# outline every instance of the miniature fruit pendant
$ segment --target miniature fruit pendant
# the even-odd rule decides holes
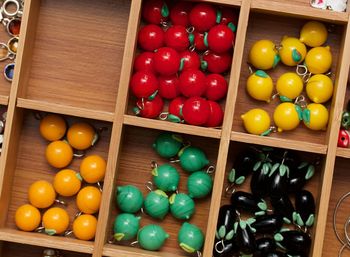
[[[257,70],[256,72],[250,75],[247,81],[247,85],[246,86],[248,94],[253,98],[257,100],[263,101],[270,102],[273,89],[273,82],[270,76],[265,72],[261,70]]]
[[[328,110],[327,109],[324,105],[320,104],[313,103],[306,106],[308,107],[303,111],[303,121],[306,126],[312,130],[325,130],[327,127],[329,116]]]
[[[136,107],[134,107],[133,112],[137,115],[146,118],[156,118],[159,116],[163,109],[164,103],[163,99],[157,94],[152,100],[148,99],[144,99],[144,98],[137,100],[136,105]]]
[[[174,193],[169,199],[171,213],[175,218],[183,220],[187,220],[191,218],[195,211],[195,204],[191,197],[190,198],[187,194],[179,193],[181,194],[176,194]]]
[[[169,192],[176,191],[180,180],[180,176],[176,168],[168,164],[164,164],[162,165],[156,165],[152,171],[153,179],[153,181],[156,187],[165,192]]]
[[[144,205],[146,213],[152,217],[158,219],[162,220],[166,215],[169,211],[169,202],[167,194],[163,191],[158,189],[159,190],[152,191],[145,197],[144,201]]]
[[[301,227],[310,227],[314,224],[315,216],[315,201],[313,196],[310,192],[306,190],[302,190],[297,193],[295,199],[295,212],[293,213],[293,217],[294,223],[298,224]]]
[[[136,237],[138,231],[140,226],[140,221],[141,217],[138,217],[132,214],[124,213],[122,213],[117,216],[114,222],[114,229],[113,227],[114,235],[114,239],[118,241],[130,240]]]
[[[52,114],[47,114],[45,117],[40,120],[40,126],[39,128],[41,136],[45,139],[49,141],[54,141],[59,140],[65,135],[67,127],[66,124],[65,120],[60,115]]]
[[[84,214],[79,216],[74,220],[73,225],[73,233],[77,239],[84,240],[89,241],[87,240],[92,240],[95,236],[97,225],[97,220],[95,216],[88,214]]]
[[[333,93],[333,83],[331,79],[327,76],[323,74],[316,74],[318,75],[313,75],[308,81],[306,85],[306,92],[309,98],[315,103],[324,103],[326,102],[332,97]]]
[[[81,122],[82,123],[76,123],[71,126],[70,127],[67,132],[67,139],[69,143],[74,149],[81,150],[85,150],[92,146],[93,146],[97,139],[97,134],[94,129],[90,124]]]
[[[58,207],[54,207],[49,209],[43,214],[42,223],[46,234],[51,235],[59,235],[63,233],[68,229],[69,223],[69,216],[66,210],[63,209]]]
[[[100,190],[97,188],[93,186],[87,186],[82,189],[81,189],[77,195],[76,199],[76,203],[78,208],[82,213],[87,214],[93,214],[98,212],[100,207],[101,199],[102,195]]]
[[[332,65],[332,56],[329,45],[325,47],[316,47],[311,49],[307,54],[305,58],[305,65],[308,71],[312,74],[318,74],[325,73],[330,70],[330,69]]]
[[[86,182],[91,184],[96,183],[103,181],[105,175],[107,163],[106,162],[101,156],[97,155],[90,155],[85,157],[82,161],[80,165],[80,174],[81,176]]]
[[[185,251],[189,253],[193,253],[199,251],[200,251],[203,246],[204,240],[204,236],[202,231],[196,226],[187,222],[185,222],[181,227],[178,236],[178,241],[181,248]]]
[[[169,9],[165,1],[161,0],[147,0],[149,1],[145,1],[142,10],[142,18],[148,23],[160,25],[162,23],[167,21],[169,16]]]
[[[63,168],[69,165],[71,162],[73,158],[73,151],[71,145],[64,141],[53,141],[48,145],[46,149],[45,154],[47,160],[50,165],[56,168]]]
[[[302,28],[300,32],[300,41],[306,44],[307,46],[312,47],[318,47],[322,45],[326,42],[328,36],[328,32],[327,29],[324,24],[321,23],[316,21],[308,21]]]
[[[158,136],[153,144],[153,147],[155,150],[161,157],[166,158],[171,158],[176,156],[180,150],[183,145],[183,140],[181,136],[179,135],[167,132],[164,132]]]
[[[273,118],[275,123],[277,127],[278,132],[294,130],[299,124],[302,119],[302,113],[301,108],[297,105],[296,105],[292,103],[286,102],[278,105],[274,112]]]
[[[186,123],[190,124],[191,125],[204,125],[207,121],[209,119],[210,111],[210,107],[208,102],[206,99],[196,96],[198,97],[192,97],[186,100],[183,106],[182,111],[183,117]]]
[[[15,221],[16,225],[20,230],[29,232],[34,230],[39,227],[41,220],[41,215],[39,210],[35,207],[29,204],[24,204],[17,209],[15,215]]]
[[[276,89],[279,95],[280,100],[283,102],[290,102],[300,96],[303,90],[303,82],[300,76],[297,74],[293,72],[288,72],[283,74],[282,74],[277,81],[276,85]]]
[[[122,212],[130,213],[134,213],[138,212],[141,208],[143,204],[144,201],[143,196],[140,190],[136,187],[131,185],[129,185],[125,186],[117,187],[116,194],[116,201],[118,206]]]
[[[73,170],[69,169],[64,169],[55,174],[53,185],[56,192],[60,195],[67,197],[77,194],[81,187],[81,181],[82,179],[80,175]]]
[[[307,51],[306,47],[299,39],[292,37],[284,36],[281,42],[281,45],[279,49],[279,54],[282,63],[288,66],[295,66],[303,61],[305,58]]]
[[[191,198],[202,198],[206,196],[211,192],[213,185],[213,181],[211,176],[207,173],[202,171],[197,171],[199,172],[195,172],[190,175],[187,182],[188,194]]]
[[[186,147],[184,147],[178,154],[180,162],[181,167],[186,171],[190,173],[201,170],[202,169],[209,164],[209,161],[206,156],[204,152],[200,149],[196,147],[190,146]]]
[[[344,129],[340,129],[338,137],[338,147],[348,148],[350,144],[350,136],[348,131]]]
[[[267,70],[274,68],[278,63],[280,60],[280,58],[278,54],[277,49],[275,45],[272,41],[268,40],[260,40],[256,42],[255,42],[251,48],[249,54],[249,63],[251,63],[256,69]]]
[[[160,249],[163,245],[166,239],[170,236],[164,231],[162,227],[161,227],[157,225],[151,224],[146,226],[145,226],[138,231],[137,240],[141,247],[142,248],[148,250],[155,251]]]
[[[308,256],[311,244],[311,239],[309,235],[303,232],[294,230],[290,230],[288,231],[282,231],[276,234],[275,234],[274,238],[276,242],[280,244],[281,246],[294,255],[299,254],[305,255]]]
[[[244,126],[248,133],[258,135],[262,135],[270,132],[270,129],[271,121],[268,113],[262,109],[253,109],[242,115],[241,116]]]
[[[38,208],[47,208],[51,206],[55,201],[56,197],[56,193],[52,184],[44,180],[40,180],[31,184],[29,188],[28,194],[29,202],[34,206]]]

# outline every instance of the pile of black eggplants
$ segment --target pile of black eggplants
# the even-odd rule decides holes
[[[278,149],[268,148],[257,149],[252,147],[240,153],[234,161],[233,167],[228,176],[229,185],[227,189],[231,196],[231,205],[225,205],[220,208],[213,256],[218,257],[238,256],[247,255],[255,257],[305,257],[309,255],[311,240],[308,230],[314,223],[315,215],[315,203],[313,195],[308,191],[303,189],[308,180],[313,176],[316,163],[304,162],[295,152]],[[250,185],[251,193],[239,191],[239,185],[247,183],[246,178],[251,175]],[[294,205],[291,200],[294,199]]]

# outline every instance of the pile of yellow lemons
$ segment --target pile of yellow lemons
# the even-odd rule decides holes
[[[309,21],[301,29],[299,38],[284,36],[278,47],[270,40],[263,39],[256,42],[251,47],[248,58],[251,65],[257,70],[250,75],[247,80],[246,87],[247,92],[253,99],[269,103],[275,96],[279,96],[281,102],[276,108],[272,116],[278,132],[293,130],[297,127],[301,121],[311,130],[322,130],[326,129],[329,117],[328,109],[322,104],[331,99],[333,92],[333,82],[328,73],[332,65],[332,55],[329,46],[322,46],[326,43],[328,36],[328,32],[324,24],[316,21]],[[270,116],[265,110],[258,108],[249,111],[241,116],[244,126],[248,133],[259,135],[267,135],[272,130]],[[272,79],[265,71],[275,68],[280,61],[287,66],[296,67],[296,72],[286,72],[279,77],[276,83],[276,92],[273,96],[274,88],[274,84]],[[305,85],[306,94],[312,103],[307,104],[302,94]]]

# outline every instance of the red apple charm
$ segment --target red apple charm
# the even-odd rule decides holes
[[[223,73],[227,71],[228,71],[231,66],[232,59],[232,55],[230,52],[220,53],[222,54],[217,54],[212,51],[207,51],[203,56],[203,60],[201,66],[202,69],[208,71],[212,73]]]
[[[225,79],[222,75],[213,73],[206,76],[206,87],[207,87],[205,95],[207,99],[213,101],[217,101],[225,97],[227,93],[228,87],[227,83]]]
[[[200,32],[204,32],[207,31],[216,24],[216,22],[217,14],[215,9],[212,5],[204,3],[199,3],[194,6],[191,11],[189,16],[190,22],[190,24],[194,27],[196,31]]]
[[[136,103],[136,107],[134,107],[134,113],[139,116],[146,118],[157,118],[162,111],[164,104],[163,100],[162,99],[159,95],[156,95],[153,100],[145,99],[139,99]]]
[[[190,42],[189,35],[185,27],[180,25],[175,25],[171,27],[165,32],[165,45],[174,49],[179,52],[185,51],[190,45]]]
[[[157,50],[154,55],[154,65],[155,71],[161,75],[167,76],[175,74],[179,70],[180,66],[180,57],[178,53],[173,49],[168,47],[162,47]]]
[[[157,91],[159,87],[159,83],[156,77],[153,73],[146,71],[138,71],[133,75],[131,79],[130,86],[132,93],[138,98],[147,98],[151,96]]]
[[[159,89],[158,93],[160,97],[167,99],[173,99],[180,95],[179,82],[179,80],[177,76],[175,75],[172,75],[168,76],[160,76],[158,77],[159,85]]]
[[[220,54],[229,51],[233,46],[234,40],[234,36],[235,36],[233,32],[227,25],[223,25],[219,24],[211,28],[208,33],[207,38],[208,45],[209,49],[215,52]]]
[[[194,37],[194,41],[193,45],[196,50],[199,51],[205,51],[209,48],[208,47],[205,43],[204,41],[205,37],[205,34],[203,33],[195,32],[193,33]]]
[[[220,24],[227,25],[230,23],[232,23],[232,25],[236,27],[238,23],[238,16],[237,12],[229,8],[225,8],[227,7],[220,9],[221,13],[221,17]]]
[[[349,132],[348,131],[344,129],[340,129],[338,139],[338,147],[347,148],[348,148],[350,143],[350,139]]]
[[[221,107],[217,102],[213,101],[208,101],[208,103],[210,107],[210,114],[208,119],[205,124],[205,126],[210,127],[218,127],[222,125],[222,124],[224,113]]]
[[[187,27],[190,25],[189,18],[189,14],[193,6],[194,5],[190,2],[187,2],[183,1],[184,2],[178,2],[171,8],[170,13],[170,19],[173,25],[181,25],[185,27]]]
[[[191,51],[187,50],[181,53],[180,54],[181,62],[180,67],[180,71],[183,71],[193,69],[199,69],[201,64],[199,55],[194,51]]]
[[[169,14],[169,10],[167,4],[162,0],[145,0],[144,3],[142,10],[142,16],[145,21],[149,23],[156,24],[160,24],[167,21],[168,19]]]
[[[134,63],[134,71],[144,71],[155,72],[153,65],[153,61],[154,53],[152,52],[143,52],[136,56]]]
[[[144,50],[149,51],[153,51],[163,46],[164,44],[164,31],[158,26],[153,24],[149,24],[141,28],[138,34],[138,43],[140,47]]]
[[[183,118],[182,109],[184,104],[186,100],[186,98],[181,96],[172,100],[169,105],[169,114],[173,115],[177,117],[182,120]]]
[[[210,106],[208,102],[208,101],[203,98],[199,97],[191,97],[185,101],[184,105],[182,109],[182,112],[185,122],[191,125],[203,125],[206,123],[209,118],[210,112]]]
[[[179,79],[180,82],[179,85],[180,92],[186,97],[201,96],[205,93],[206,89],[206,78],[204,73],[199,70],[186,70],[181,73]]]

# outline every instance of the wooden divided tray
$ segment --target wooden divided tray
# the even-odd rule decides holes
[[[21,31],[14,78],[12,84],[0,78],[0,106],[6,106],[8,111],[2,152],[0,158],[0,257],[31,257],[40,256],[45,248],[59,249],[65,257],[108,256],[128,257],[133,256],[196,256],[183,252],[177,243],[177,233],[181,224],[169,215],[160,223],[170,235],[163,248],[155,252],[143,250],[136,246],[132,247],[127,244],[110,244],[113,221],[119,212],[115,203],[115,191],[117,186],[132,184],[138,186],[146,194],[145,183],[151,180],[151,161],[164,162],[152,148],[153,141],[163,130],[179,133],[194,145],[202,148],[215,168],[213,190],[211,196],[197,202],[197,210],[191,221],[203,230],[205,239],[202,256],[211,257],[214,244],[216,225],[220,206],[230,201],[225,195],[227,175],[238,152],[251,145],[278,147],[298,151],[306,158],[317,158],[321,160],[314,177],[307,187],[313,194],[316,200],[316,223],[310,232],[313,242],[310,256],[317,257],[337,256],[340,245],[333,231],[333,214],[336,203],[341,196],[349,191],[350,179],[348,168],[350,164],[350,149],[336,148],[342,112],[350,98],[350,89],[347,84],[350,61],[350,37],[349,12],[342,13],[311,8],[308,0],[197,0],[235,9],[239,16],[231,70],[226,76],[229,83],[228,95],[222,104],[225,110],[223,125],[219,128],[207,128],[137,117],[131,112],[135,99],[129,92],[129,84],[135,55],[139,52],[137,48],[137,35],[141,22],[142,0],[25,0]],[[314,132],[301,125],[293,132],[273,133],[266,138],[245,133],[240,116],[251,108],[264,107],[271,116],[278,100],[262,104],[251,99],[245,91],[245,83],[249,75],[248,52],[254,41],[261,39],[271,39],[277,44],[284,35],[297,37],[302,25],[308,20],[319,20],[331,28],[327,43],[331,47],[333,57],[332,78],[336,85],[332,100],[328,105],[330,118],[327,130]],[[91,241],[82,241],[72,237],[50,236],[33,232],[22,232],[17,229],[14,220],[14,213],[19,206],[27,202],[27,191],[30,184],[39,179],[52,180],[55,170],[47,164],[44,154],[47,143],[39,134],[39,123],[35,114],[44,112],[62,114],[69,124],[76,121],[86,121],[98,128],[103,128],[101,139],[88,153],[98,153],[108,161],[95,239]],[[274,81],[283,73],[294,69],[280,65],[270,73]],[[68,205],[67,210],[71,218],[78,212],[73,199],[67,199]],[[346,220],[350,213],[350,208],[345,206],[339,210],[338,221]],[[140,225],[158,222],[144,216]],[[75,159],[70,167],[78,169],[81,159]],[[5,31],[0,31],[0,39],[6,38]],[[185,182],[180,182],[180,191],[186,187]],[[1,63],[1,69],[7,63]],[[339,223],[340,230],[344,223]]]

